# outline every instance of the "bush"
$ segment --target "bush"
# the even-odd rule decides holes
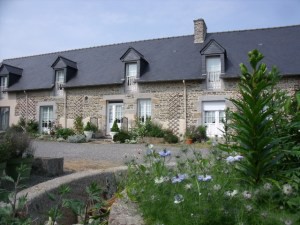
[[[113,139],[114,143],[115,142],[125,143],[125,141],[130,139],[130,135],[126,132],[125,131],[121,131],[115,135]]]
[[[74,121],[73,126],[74,124],[74,129],[76,134],[82,134],[84,129],[84,125],[82,120],[82,116],[77,116]]]
[[[70,143],[82,143],[86,142],[86,138],[85,135],[71,135],[73,136],[68,136],[67,141]]]
[[[69,128],[61,128],[57,130],[56,133],[56,138],[60,138],[60,137],[65,139],[65,140],[69,137],[67,136],[71,136],[75,134],[73,130]]]
[[[29,120],[26,126],[26,132],[33,134],[38,133],[39,129],[39,125],[37,121],[33,120]]]
[[[195,131],[193,141],[196,141],[201,143],[202,141],[206,141],[208,139],[206,131],[206,127],[201,125],[199,126],[195,129]]]
[[[171,143],[178,143],[179,139],[171,130],[166,130],[165,132],[164,139],[166,142]]]
[[[0,164],[1,162],[5,162],[10,158],[11,154],[11,150],[10,152],[11,146],[10,148],[11,144],[8,140],[2,139],[0,139]]]
[[[84,131],[89,131],[96,132],[97,130],[97,126],[96,126],[90,122],[87,122],[86,127],[85,125]]]
[[[117,123],[117,120],[115,120],[111,129],[111,132],[119,132],[120,131]]]

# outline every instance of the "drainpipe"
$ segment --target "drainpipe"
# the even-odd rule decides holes
[[[65,89],[64,98],[64,128],[67,128],[67,92]]]
[[[26,104],[26,108],[25,119],[25,123],[27,126],[28,118],[28,93],[27,95],[26,90],[24,90]]]
[[[183,95],[184,99],[184,122],[185,120],[184,125],[184,132],[186,131],[187,127],[187,97],[186,84],[184,79],[183,81],[183,85],[184,91]]]

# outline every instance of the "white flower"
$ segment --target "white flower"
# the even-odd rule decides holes
[[[149,144],[148,147],[149,149],[153,149],[154,145],[153,147],[153,144]]]
[[[184,199],[182,195],[178,194],[176,195],[175,195],[174,199],[174,203],[177,204],[178,204],[184,201]]]
[[[229,191],[225,192],[225,195],[230,197],[234,197],[237,193],[238,195],[238,191],[237,190],[233,190],[232,192]]]
[[[164,182],[164,177],[159,177],[158,179],[156,176],[155,180],[154,180],[156,184],[160,184],[160,183]]]
[[[215,191],[219,191],[221,189],[221,185],[217,184],[213,186],[213,188]]]
[[[163,178],[164,182],[167,182],[171,179],[167,176]]]
[[[232,163],[236,161],[239,161],[244,158],[243,156],[239,155],[235,156],[230,156],[226,158],[226,162],[228,163]]]
[[[286,184],[284,185],[283,186],[283,193],[287,195],[288,195],[292,194],[293,190],[291,185],[290,184]]]
[[[252,196],[250,192],[246,191],[245,191],[242,193],[244,198],[246,199],[250,199]]]
[[[293,224],[291,220],[285,220],[284,223],[286,225],[292,225]]]
[[[184,188],[186,189],[184,190],[190,190],[192,188],[192,184],[191,183],[187,183],[189,184],[186,184]]]
[[[245,207],[248,212],[249,212],[254,208],[250,205],[246,205]]]
[[[211,175],[207,175],[203,176],[204,175],[199,175],[198,178],[199,181],[209,181],[213,178],[212,177]]]
[[[268,191],[272,189],[272,184],[268,183],[265,183],[263,187],[266,191]]]

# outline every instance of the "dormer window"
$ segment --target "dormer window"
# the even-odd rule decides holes
[[[56,77],[55,80],[56,78],[55,87],[55,95],[58,96],[63,96],[63,86],[65,82],[65,75],[64,70],[58,70],[54,73],[56,73]]]
[[[206,63],[207,81],[207,89],[211,90],[220,89],[221,87],[221,82],[220,78],[221,70],[221,61],[220,57],[207,57],[206,59]]]
[[[126,66],[126,84],[128,89],[132,91],[136,89],[136,85],[137,71],[137,63],[127,63]]]
[[[1,77],[0,82],[0,99],[6,98],[7,94],[6,90],[8,86],[8,77],[6,76],[1,76],[0,79]]]
[[[225,64],[226,52],[224,48],[218,43],[214,40],[213,39],[208,42],[200,52],[202,56],[201,55],[202,61],[202,76],[206,76],[207,84],[207,89],[210,90],[221,89],[221,79],[225,74]]]

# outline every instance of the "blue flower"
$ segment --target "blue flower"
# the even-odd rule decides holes
[[[199,181],[209,181],[213,178],[212,177],[211,175],[207,175],[203,176],[204,175],[199,175],[198,178]]]
[[[186,174],[180,174],[176,175],[176,176],[172,178],[172,183],[179,183],[183,181],[183,180],[188,178],[188,175]]]
[[[159,152],[159,155],[162,157],[170,156],[171,154],[171,152],[166,150],[165,148],[164,150]]]

